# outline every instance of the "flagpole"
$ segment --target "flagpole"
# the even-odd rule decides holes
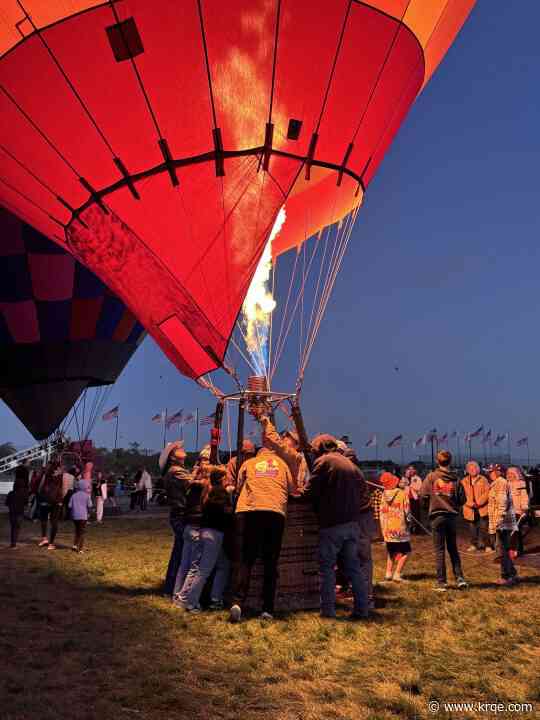
[[[114,449],[115,451],[117,450],[118,432],[119,416],[119,412],[117,412],[116,416],[115,435]]]
[[[400,444],[401,450],[401,460],[402,470],[403,472],[404,460],[404,447],[403,440]]]
[[[196,448],[194,449],[198,450],[199,448],[199,411],[197,406],[196,411]]]
[[[166,443],[167,421],[168,413],[168,407],[167,409],[166,407],[165,412],[163,419],[163,446],[165,449]]]
[[[469,437],[469,462],[472,458],[472,437]]]
[[[526,446],[527,444],[527,457],[528,461],[527,466],[528,464],[528,470],[530,467],[530,458],[529,441],[527,436]]]
[[[508,443],[508,452],[509,464],[513,463],[512,462],[511,457],[511,440],[510,433],[509,431],[507,435]]]

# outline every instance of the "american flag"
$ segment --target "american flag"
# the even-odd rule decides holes
[[[491,441],[492,435],[492,431],[490,428],[484,435],[482,439],[483,444],[486,444]]]
[[[367,442],[365,446],[366,447],[372,447],[377,445],[377,439],[376,435],[372,435]]]
[[[469,439],[475,438],[481,435],[484,430],[484,426],[482,424],[477,430],[471,433],[469,433]]]
[[[117,418],[119,414],[119,404],[101,416],[102,417],[102,421],[108,421]]]
[[[403,438],[402,434],[400,434],[392,439],[391,441],[387,443],[387,448],[399,447]]]
[[[162,411],[162,412],[155,415],[151,418],[151,421],[154,422],[164,422],[165,418],[165,411]]]
[[[183,409],[173,415],[168,417],[166,420],[166,424],[167,428],[169,428],[173,425],[177,424],[181,424],[183,419]]]
[[[194,422],[195,421],[195,417],[193,413],[189,413],[184,417],[183,421],[183,425],[186,425]]]
[[[448,433],[444,433],[443,435],[438,438],[439,445],[440,444],[446,444],[448,439]]]
[[[199,425],[203,426],[208,425],[212,425],[214,422],[214,414],[207,416],[200,419],[199,424]]]
[[[508,433],[503,433],[505,434],[498,434],[494,442],[494,446],[498,446],[504,441],[508,439]]]
[[[417,440],[415,440],[413,444],[413,448],[416,448],[422,445],[426,445],[427,439],[427,435],[423,434],[425,435],[420,436]]]
[[[528,445],[528,436],[525,436],[517,441],[516,445],[522,447],[520,446]]]
[[[457,431],[453,431],[450,436],[451,439],[456,439],[458,437],[458,433]]]

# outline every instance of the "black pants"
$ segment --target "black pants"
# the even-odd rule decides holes
[[[10,506],[9,510],[10,534],[11,546],[15,547],[17,543],[23,516],[23,512],[13,509]]]
[[[517,573],[516,569],[510,556],[509,552],[511,545],[511,530],[497,530],[497,538],[501,555],[501,577],[508,580],[514,577]]]
[[[431,522],[433,541],[436,555],[437,573],[437,579],[439,583],[446,583],[446,572],[445,549],[450,557],[452,565],[454,577],[457,579],[463,575],[459,553],[457,548],[456,533],[456,517],[452,515],[441,514],[433,516]]]
[[[85,520],[73,520],[75,528],[74,545],[79,551],[83,549],[85,532],[87,521]]]
[[[40,515],[42,534],[43,538],[47,537],[47,523],[50,518],[50,534],[49,541],[52,545],[57,534],[59,521],[62,509],[62,504],[40,504]]]
[[[238,512],[235,517],[237,538],[240,537],[239,560],[233,590],[233,603],[242,605],[248,597],[252,568],[257,558],[261,558],[264,568],[263,591],[263,611],[273,614],[278,575],[278,565],[285,522],[285,518],[279,513],[267,511]]]
[[[490,541],[488,531],[488,517],[480,517],[478,510],[474,510],[474,521],[468,521],[469,525],[471,544],[480,549],[484,549],[485,547],[490,545]]]

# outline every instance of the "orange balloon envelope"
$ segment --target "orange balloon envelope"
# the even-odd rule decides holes
[[[286,204],[287,220],[272,252],[283,253],[356,208],[409,108],[437,66],[474,5],[474,0],[179,0],[0,0],[0,203],[61,244],[102,278],[136,315],[173,362],[185,375],[195,378],[219,366],[252,277],[279,209]]]

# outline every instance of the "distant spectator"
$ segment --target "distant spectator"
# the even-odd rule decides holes
[[[511,491],[513,505],[516,517],[517,531],[512,534],[510,554],[513,560],[517,555],[521,555],[524,553],[523,532],[523,525],[528,516],[530,504],[529,494],[526,481],[520,468],[516,467],[510,467],[507,471],[506,475]]]
[[[10,535],[10,548],[16,549],[22,520],[24,516],[24,510],[28,501],[29,493],[29,471],[25,466],[19,465],[15,471],[15,478],[13,488],[8,494],[6,498],[6,504],[9,509]]]
[[[411,465],[406,468],[404,475],[408,482],[408,494],[410,506],[410,511],[412,518],[412,522],[410,528],[410,532],[414,534],[420,534],[424,532],[422,527],[423,523],[422,504],[420,498],[420,493],[423,481],[418,474],[414,466]]]
[[[489,474],[491,482],[488,505],[489,511],[489,525],[491,534],[496,534],[501,558],[501,577],[496,583],[500,585],[509,586],[518,582],[517,572],[510,555],[511,541],[511,534],[517,530],[516,519],[513,504],[510,484],[504,476],[503,468],[499,464],[494,464],[489,467]]]
[[[464,519],[469,526],[471,543],[467,551],[480,551],[493,552],[488,533],[488,501],[490,485],[488,479],[480,474],[480,468],[477,462],[471,461],[466,464],[466,476],[460,481],[465,493],[465,502],[462,509]]]
[[[444,592],[448,589],[447,582],[445,552],[447,551],[451,559],[453,572],[459,588],[467,588],[467,583],[464,578],[457,544],[456,525],[460,510],[465,498],[464,492],[454,472],[450,467],[452,459],[451,453],[445,450],[441,450],[437,454],[438,467],[433,471],[429,473],[423,483],[420,495],[429,498],[429,513],[436,556],[437,580],[436,590]]]
[[[103,523],[104,505],[108,496],[108,488],[107,483],[102,472],[98,470],[95,483],[96,519],[98,523]]]
[[[61,514],[63,497],[62,478],[62,473],[61,468],[58,462],[52,462],[47,469],[43,482],[40,487],[39,495],[40,499],[40,516],[42,536],[39,546],[47,546],[47,550],[56,550],[55,539],[57,534],[59,521]],[[50,520],[50,533],[48,538],[47,534],[47,527]]]
[[[403,581],[402,572],[411,552],[409,521],[410,506],[408,492],[404,489],[399,487],[399,478],[391,473],[386,472],[381,475],[380,480],[385,489],[383,494],[380,512],[380,519],[383,536],[386,544],[387,558],[385,580]]]
[[[70,498],[69,505],[75,529],[75,535],[72,549],[77,552],[83,553],[85,530],[88,518],[88,512],[92,507],[91,494],[85,481],[79,481],[77,485],[77,489]]]

